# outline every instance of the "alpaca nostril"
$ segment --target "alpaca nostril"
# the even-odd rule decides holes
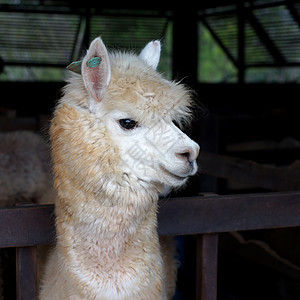
[[[186,152],[179,155],[181,155],[181,156],[186,158],[189,159],[190,157],[190,152]]]
[[[186,151],[181,153],[176,153],[176,155],[178,158],[190,161],[190,158],[191,154],[189,150]]]
[[[176,155],[179,159],[181,159],[190,163],[194,162],[197,158],[199,154],[200,146],[199,148],[198,144],[195,144],[195,147],[187,148],[186,148],[182,151],[181,152],[177,152]]]

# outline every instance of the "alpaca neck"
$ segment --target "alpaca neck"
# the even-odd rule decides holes
[[[157,193],[149,193],[149,191],[141,190],[137,193],[134,193],[130,190],[122,191],[122,193],[115,193],[114,198],[111,196],[103,199],[104,196],[100,199],[92,195],[87,195],[79,191],[74,191],[74,187],[71,195],[61,197],[57,204],[57,227],[59,244],[75,249],[74,247],[79,247],[83,249],[93,249],[89,254],[97,254],[97,256],[107,256],[110,261],[113,256],[119,257],[121,251],[125,251],[126,245],[133,245],[132,241],[151,238],[156,235],[156,225],[157,197]]]
[[[157,221],[157,195],[139,192],[131,195],[127,194],[119,195],[119,202],[127,205],[104,206],[100,200],[92,197],[88,198],[59,198],[56,208],[57,214],[57,255],[64,264],[64,268],[67,277],[72,278],[73,287],[85,287],[84,291],[78,290],[83,299],[96,299],[97,295],[104,292],[108,283],[110,294],[104,299],[123,299],[119,293],[124,294],[139,287],[136,293],[140,293],[139,289],[144,286],[144,282],[148,280],[149,274],[155,274],[149,284],[157,287],[157,293],[161,293],[162,287],[163,267],[156,225]],[[154,294],[155,299],[160,299],[160,295]],[[110,280],[106,281],[109,275]]]

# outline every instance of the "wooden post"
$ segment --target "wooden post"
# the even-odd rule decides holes
[[[217,275],[218,253],[218,236],[217,232],[212,234],[205,234],[197,236],[197,245],[196,278],[196,300],[217,300]]]
[[[37,264],[36,251],[36,247],[20,247],[16,249],[16,300],[37,300]]]
[[[193,9],[187,8],[183,5],[180,9],[175,9],[174,12],[173,37],[173,78],[182,80],[190,85],[194,85],[197,81],[198,52],[198,9]]]

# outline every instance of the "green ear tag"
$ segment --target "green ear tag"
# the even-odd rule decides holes
[[[81,67],[82,61],[77,61],[73,62],[65,68],[76,73],[81,74]]]
[[[87,66],[91,68],[95,68],[95,67],[99,66],[102,60],[101,57],[95,57],[91,58],[91,59],[87,61]]]

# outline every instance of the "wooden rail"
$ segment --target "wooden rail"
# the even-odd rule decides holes
[[[203,300],[216,300],[217,294],[217,266],[218,244],[218,233],[234,231],[260,229],[294,227],[300,227],[300,191],[263,193],[243,195],[209,196],[170,199],[161,201],[158,218],[159,222],[158,230],[160,235],[197,235],[197,286],[196,298]],[[16,247],[17,263],[17,299],[28,300],[36,299],[37,290],[36,285],[36,246],[55,242],[55,225],[54,207],[50,205],[37,206],[31,206],[4,208],[0,208],[0,248]]]

